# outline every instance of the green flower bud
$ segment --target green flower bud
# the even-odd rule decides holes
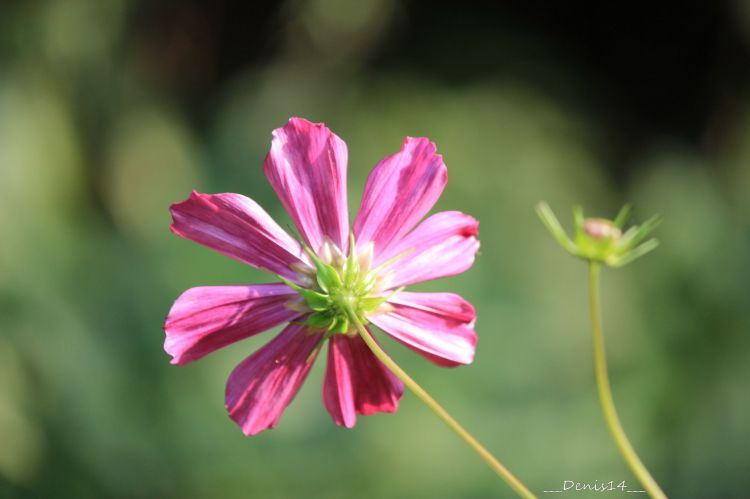
[[[299,274],[304,284],[300,285],[280,277],[286,284],[299,293],[301,300],[291,304],[297,310],[312,312],[303,323],[313,328],[326,330],[325,339],[334,334],[356,335],[347,312],[350,305],[362,323],[367,324],[366,316],[380,311],[390,297],[399,292],[402,288],[385,295],[379,292],[384,281],[389,275],[382,270],[407,254],[400,255],[372,270],[372,244],[365,245],[361,254],[358,256],[354,239],[351,235],[348,255],[344,256],[343,252],[330,240],[326,240],[317,254],[309,248],[304,247],[314,266],[314,270],[304,269]]]
[[[543,223],[558,242],[569,254],[585,260],[604,263],[612,267],[620,267],[651,251],[658,246],[658,241],[654,239],[644,240],[656,227],[660,222],[659,217],[655,216],[649,219],[640,226],[632,226],[623,233],[622,228],[629,215],[630,208],[627,204],[620,211],[614,221],[602,218],[584,218],[583,211],[581,207],[575,207],[573,211],[574,216],[575,236],[572,240],[567,235],[549,206],[541,201],[536,208],[537,213]]]
[[[622,233],[619,227],[616,226],[612,221],[601,218],[585,218],[583,225],[583,230],[588,236],[595,240],[605,240],[607,239],[615,241],[621,237]]]

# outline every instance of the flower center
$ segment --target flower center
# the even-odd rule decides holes
[[[356,331],[350,323],[352,312],[364,324],[368,323],[366,316],[376,311],[394,293],[382,294],[378,285],[382,280],[382,270],[389,262],[372,269],[372,247],[371,243],[358,257],[354,238],[350,237],[349,254],[345,257],[340,249],[327,239],[318,254],[304,247],[316,267],[312,273],[310,269],[302,272],[306,275],[309,284],[303,287],[285,280],[287,284],[298,292],[304,300],[305,304],[312,312],[307,318],[304,323],[312,328],[326,330],[326,337],[335,334],[355,335]]]

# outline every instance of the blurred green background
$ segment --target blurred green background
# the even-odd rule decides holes
[[[479,342],[475,364],[451,370],[438,368],[391,341],[383,340],[389,352],[535,491],[561,488],[563,481],[622,481],[638,488],[610,440],[599,410],[592,373],[585,265],[562,253],[534,216],[533,204],[545,198],[569,226],[568,209],[579,202],[593,215],[612,216],[625,201],[634,203],[636,223],[657,212],[663,216],[659,250],[623,270],[604,272],[604,318],[614,395],[625,427],[645,463],[671,497],[747,497],[750,493],[750,361],[750,5],[746,2],[658,3],[532,2],[480,2],[458,11],[454,2],[307,0],[255,3],[98,0],[0,2],[0,497],[350,498],[354,497],[475,498],[511,496],[507,488],[409,393],[396,414],[361,418],[353,431],[334,426],[319,400],[324,363],[320,361],[275,430],[247,439],[224,413],[224,381],[233,367],[272,336],[260,335],[184,367],[169,366],[161,326],[172,301],[189,286],[265,282],[266,275],[170,234],[168,206],[195,189],[206,192],[239,192],[255,198],[283,224],[289,220],[261,172],[272,130],[294,115],[325,122],[349,145],[349,188],[353,218],[367,173],[379,159],[398,150],[405,135],[427,136],[436,142],[450,171],[450,182],[436,209],[460,209],[480,219],[482,250],[474,267],[466,274],[417,288],[459,292],[477,306]]]

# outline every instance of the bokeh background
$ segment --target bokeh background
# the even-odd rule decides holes
[[[460,209],[481,220],[482,251],[474,267],[464,275],[419,286],[424,290],[455,290],[477,305],[479,342],[475,364],[451,370],[438,368],[385,338],[387,350],[536,492],[560,488],[564,480],[636,483],[618,455],[601,418],[592,375],[585,264],[562,253],[534,216],[534,203],[547,199],[569,227],[569,207],[580,202],[593,215],[612,216],[625,201],[634,203],[636,223],[657,212],[663,216],[658,251],[624,269],[604,272],[604,317],[614,394],[627,432],[657,479],[672,497],[747,497],[750,493],[750,361],[750,2],[476,2],[459,9],[456,2],[305,0],[278,2],[194,2],[102,0],[0,2],[0,497],[358,498],[477,498],[510,496],[510,491],[409,393],[396,414],[361,418],[353,431],[333,426],[320,401],[321,361],[275,430],[247,439],[224,413],[224,383],[233,366],[268,339],[271,333],[242,342],[185,367],[170,366],[162,347],[162,322],[173,300],[190,286],[268,281],[268,276],[169,233],[168,205],[195,190],[249,194],[285,224],[289,220],[261,172],[272,131],[294,114],[327,124],[349,144],[351,209],[354,214],[368,170],[382,157],[398,150],[405,134],[434,139],[449,168],[450,182],[436,209]]]

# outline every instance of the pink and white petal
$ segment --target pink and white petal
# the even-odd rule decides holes
[[[367,317],[369,321],[405,345],[438,365],[449,367],[472,363],[474,356],[477,338],[474,328],[476,314],[472,305],[458,295],[450,293],[427,293],[399,292],[388,301],[391,311],[373,314]]]
[[[346,144],[323,124],[315,124],[300,118],[291,118],[284,127],[274,130],[271,148],[264,165],[266,176],[300,232],[309,246],[317,253],[327,236],[345,252],[348,247],[348,213],[346,184],[347,150]]]
[[[229,377],[226,388],[226,407],[230,416],[241,428],[246,435],[254,435],[266,429],[274,428],[288,404],[292,401],[305,379],[317,356],[317,351],[313,358],[309,358],[322,337],[322,333],[310,333],[304,325],[291,324],[270,342],[246,359],[235,368]]]
[[[479,248],[479,242],[476,237],[478,233],[478,222],[471,216],[455,211],[448,211],[434,214],[425,220],[410,233],[391,247],[384,255],[378,256],[375,265],[401,254],[405,255],[383,270],[384,274],[390,274],[385,283],[385,287],[392,288],[458,274],[470,268],[474,261],[475,255]]]
[[[375,167],[368,178],[359,212],[354,224],[354,233],[356,237],[358,249],[363,248],[368,242],[373,242],[375,254],[387,252],[391,244],[396,242],[413,228],[416,223],[432,208],[442,192],[447,182],[447,170],[441,155],[437,154],[435,144],[424,138],[415,138],[407,137],[400,152],[385,158]]]
[[[351,337],[337,333],[329,340],[328,360],[323,390],[324,405],[337,425],[349,428],[355,426],[357,415],[369,415],[379,412],[393,412],[397,410],[399,401],[403,394],[403,384],[372,353],[360,336]]]
[[[188,199],[169,207],[174,221],[170,227],[173,232],[183,237],[215,250],[225,255],[253,266],[296,281],[300,277],[292,270],[291,265],[307,266],[307,258],[299,243],[285,231],[254,201],[244,196],[232,193],[214,194],[204,194],[193,191]]]
[[[215,286],[191,288],[183,293],[174,303],[164,325],[166,336],[164,346],[166,352],[172,356],[171,364],[185,364],[199,359],[209,353],[235,342],[249,337],[301,316],[300,311],[289,308],[289,304],[297,301],[298,293],[283,284],[261,284],[245,286]]]

